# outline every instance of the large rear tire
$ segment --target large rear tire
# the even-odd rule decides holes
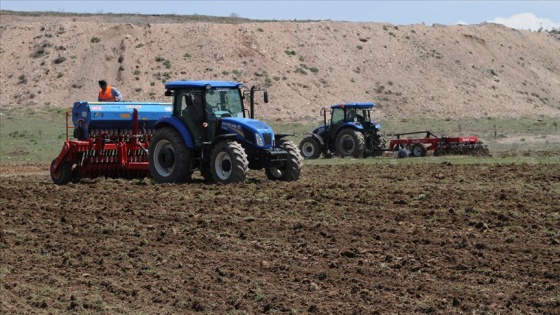
[[[300,177],[303,166],[303,158],[297,148],[295,144],[291,141],[285,141],[281,146],[287,153],[287,160],[280,166],[275,166],[267,167],[265,170],[268,179],[272,180],[289,181],[297,181]]]
[[[172,127],[164,127],[157,130],[150,142],[149,151],[149,167],[151,176],[156,183],[182,183],[190,181],[192,173],[191,166],[193,153],[186,145],[180,134]]]
[[[365,149],[365,140],[363,134],[356,130],[347,128],[340,131],[336,138],[336,142],[335,144],[337,153],[341,157],[351,156],[355,158],[359,158],[362,157]]]
[[[246,175],[248,171],[248,164],[247,156],[242,146],[238,142],[232,141],[222,141],[217,143],[213,149],[211,159],[211,169],[213,178],[215,182],[225,184],[237,182],[242,182],[246,179]]]
[[[301,154],[302,157],[306,159],[317,159],[321,154],[321,149],[320,144],[318,140],[312,137],[305,137],[300,143],[299,147]]]
[[[71,163],[67,161],[62,162],[57,171],[55,172],[52,171],[52,166],[56,160],[56,159],[52,161],[51,166],[51,178],[56,185],[64,185],[70,182],[72,178],[72,163]]]

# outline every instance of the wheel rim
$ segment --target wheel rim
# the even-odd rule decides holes
[[[270,174],[276,178],[278,178],[282,177],[282,172],[279,168],[275,167],[270,167],[269,170]]]
[[[313,156],[315,152],[315,148],[313,144],[311,142],[307,142],[303,144],[301,150],[304,157],[309,157]]]
[[[422,155],[421,152],[422,154],[422,148],[420,146],[416,146],[413,148],[413,152],[414,156],[418,157]]]
[[[352,136],[348,135],[343,135],[341,138],[341,150],[342,150],[344,154],[351,154],[353,151],[355,146],[355,142]]]
[[[222,180],[226,180],[231,176],[232,170],[232,164],[231,157],[225,152],[220,152],[216,157],[215,161],[215,165],[216,175]]]
[[[173,171],[175,163],[175,153],[173,147],[169,141],[165,140],[160,140],[157,144],[154,150],[155,160],[154,166],[158,174],[162,176],[169,176]]]

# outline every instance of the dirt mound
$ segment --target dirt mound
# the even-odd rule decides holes
[[[560,178],[559,170],[545,165],[453,165],[449,163],[405,165],[356,163],[344,165],[308,166],[301,181],[288,183],[267,181],[261,173],[253,172],[246,183],[231,185],[208,185],[201,183],[178,185],[154,185],[148,180],[85,180],[78,185],[54,186],[46,175],[19,177],[0,177],[0,249],[2,253],[0,312],[7,314],[52,313],[131,313],[155,314],[208,313],[338,314],[433,313],[457,314],[488,313],[553,314],[560,306],[559,288],[560,259],[558,252],[560,221],[558,205]]]
[[[209,79],[242,81],[248,86],[258,84],[267,87],[272,96],[270,104],[257,104],[258,117],[289,121],[317,120],[320,108],[336,103],[350,101],[374,101],[379,106],[378,117],[426,117],[445,118],[468,117],[534,117],[539,115],[558,116],[560,111],[560,41],[557,34],[520,31],[493,24],[465,26],[434,26],[416,25],[400,26],[387,24],[322,21],[276,21],[262,22],[238,20],[218,23],[152,16],[122,15],[56,15],[32,16],[3,11],[1,15],[0,84],[0,108],[19,106],[41,106],[70,107],[75,100],[96,100],[98,79],[104,78],[121,90],[128,101],[169,101],[163,95],[163,81],[190,79],[201,80]]]

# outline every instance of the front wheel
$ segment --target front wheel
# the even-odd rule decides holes
[[[211,161],[211,168],[212,176],[215,182],[227,184],[237,182],[241,182],[245,180],[248,169],[248,164],[247,156],[242,146],[238,142],[232,141],[222,141],[216,144],[212,152]]]
[[[265,171],[267,178],[271,180],[290,181],[297,181],[300,177],[303,166],[303,158],[299,152],[295,144],[291,141],[285,141],[281,146],[287,153],[286,161],[279,165],[272,166],[266,167]]]
[[[149,158],[149,164],[150,174],[156,183],[182,183],[190,180],[192,173],[191,167],[192,157],[192,151],[186,145],[180,134],[172,127],[164,127],[157,130],[150,142],[148,158]]]
[[[299,146],[301,154],[305,159],[317,159],[321,154],[321,149],[320,144],[318,140],[312,137],[306,137],[301,141]]]
[[[356,130],[352,129],[344,129],[339,132],[336,138],[336,150],[339,156],[342,157],[351,156],[355,158],[359,158],[362,157],[365,149],[365,141],[364,137],[362,133]]]

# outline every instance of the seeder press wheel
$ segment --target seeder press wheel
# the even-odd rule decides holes
[[[72,178],[72,163],[66,161],[61,164],[56,172],[51,171],[51,177],[54,183],[58,185],[64,185],[70,182]],[[54,159],[51,164],[51,168],[55,161]]]

